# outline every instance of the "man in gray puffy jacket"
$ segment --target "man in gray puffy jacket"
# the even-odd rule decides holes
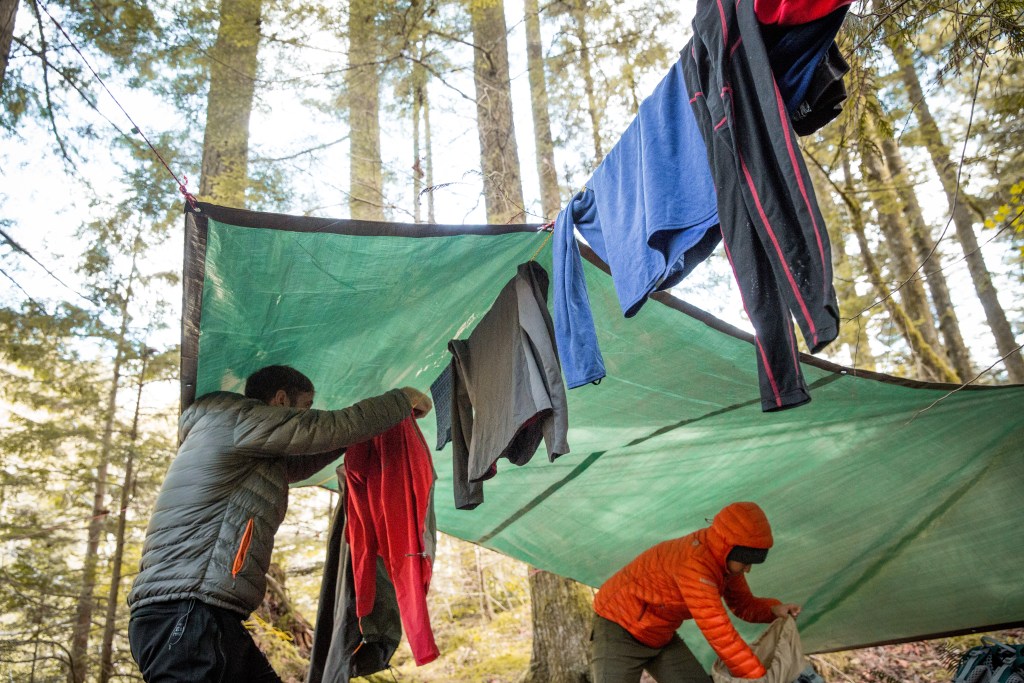
[[[412,414],[421,418],[433,407],[427,395],[406,386],[334,411],[313,410],[314,385],[305,375],[287,366],[268,366],[248,377],[244,395],[219,391],[204,395],[184,411],[179,421],[180,446],[163,483],[148,528],[138,574],[127,600],[131,610],[129,637],[132,653],[147,683],[179,681],[280,682],[242,623],[263,601],[275,534],[286,513],[289,484],[307,478],[338,458],[344,448],[383,432]]]

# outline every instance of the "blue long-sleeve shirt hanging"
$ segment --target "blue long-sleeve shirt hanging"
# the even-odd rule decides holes
[[[674,286],[711,254],[720,239],[716,196],[704,142],[690,106],[681,66],[678,61],[643,103],[627,130],[595,171],[585,190],[577,194],[559,215],[554,227],[555,311],[556,340],[569,389],[601,379],[605,372],[590,311],[581,259],[572,230],[578,230],[597,255],[609,265],[623,314],[629,318],[637,313],[651,292]]]

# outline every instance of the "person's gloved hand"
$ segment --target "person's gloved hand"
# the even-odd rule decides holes
[[[432,401],[429,396],[412,387],[402,387],[401,390],[407,397],[411,405],[414,416],[418,419],[427,415],[432,410]]]
[[[772,606],[771,609],[772,614],[777,618],[783,617],[788,615],[795,618],[799,615],[802,609],[800,605],[789,603],[784,603]]]

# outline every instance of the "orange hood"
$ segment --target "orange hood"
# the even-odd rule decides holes
[[[755,502],[737,502],[724,507],[714,518],[708,530],[707,541],[716,560],[724,567],[729,553],[734,546],[745,546],[755,548],[770,549],[773,544],[772,532],[766,515]]]

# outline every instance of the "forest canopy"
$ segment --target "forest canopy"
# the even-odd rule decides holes
[[[137,676],[127,645],[125,592],[137,568],[149,512],[177,442],[183,192],[216,205],[300,215],[414,223],[547,223],[592,174],[689,38],[692,2],[354,0],[342,6],[258,0],[155,2],[111,0],[0,0],[0,280],[0,504],[0,667],[21,679],[85,681]],[[853,5],[837,41],[850,66],[842,116],[800,143],[829,229],[842,319],[841,336],[819,357],[849,367],[953,386],[1024,383],[1020,338],[1024,317],[1024,6],[1011,0],[984,3],[860,0]],[[749,331],[724,255],[718,254],[674,292],[688,302]],[[1019,401],[991,409],[1019,415]]]

